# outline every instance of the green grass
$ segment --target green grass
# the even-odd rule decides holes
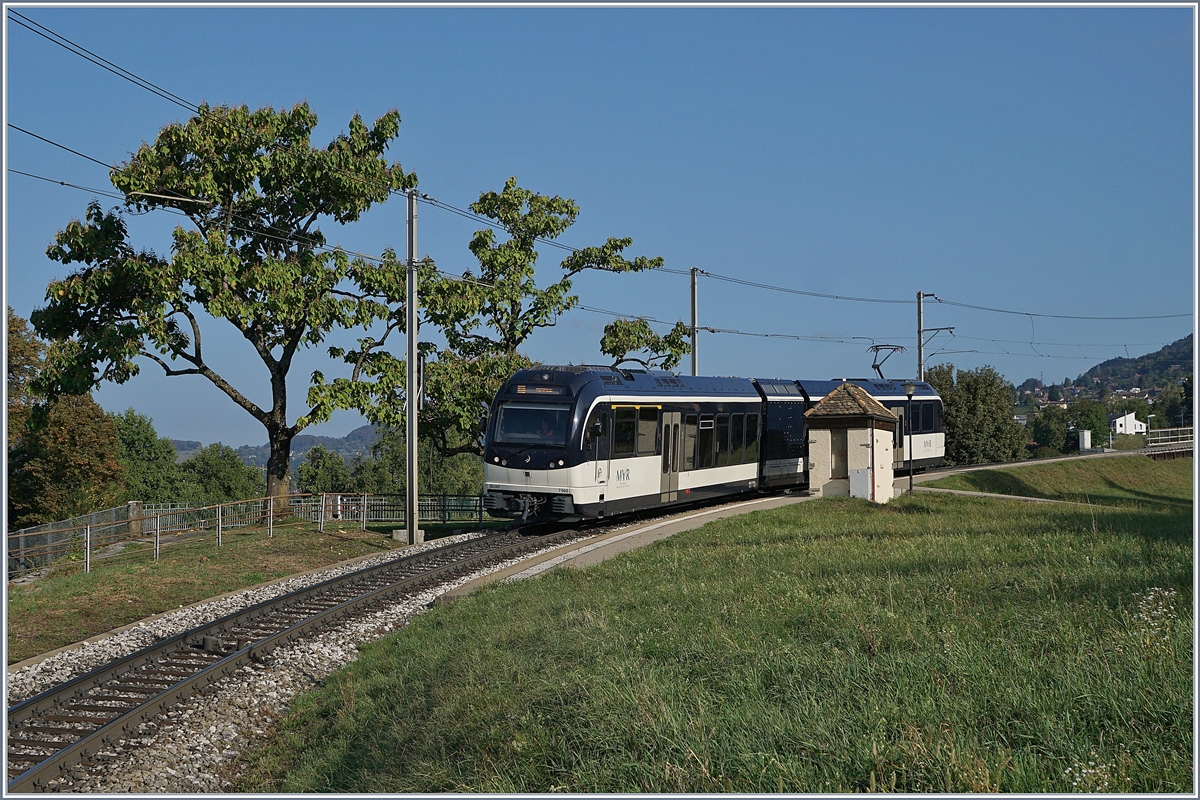
[[[160,561],[153,561],[153,546],[132,542],[120,556],[93,560],[91,573],[83,573],[81,562],[67,563],[29,584],[8,584],[8,661],[9,665],[168,610],[250,586],[401,545],[388,538],[351,528],[339,529],[327,524],[325,534],[316,533],[315,526],[307,523],[300,527],[276,527],[273,538],[267,538],[265,531],[227,533],[218,549],[213,536],[162,547]]]
[[[283,792],[807,792],[860,790],[1061,792],[1073,789],[1189,792],[1192,785],[1192,560],[1190,511],[1171,503],[1106,510],[918,493],[880,508],[859,500],[825,499],[723,520],[586,569],[558,569],[532,580],[489,588],[422,616],[397,634],[365,647],[361,658],[297,701],[269,744],[251,752],[240,790]]]
[[[1191,508],[1194,459],[1185,458],[1168,461],[1155,461],[1142,455],[1058,461],[1046,464],[974,471],[925,482],[923,486],[1082,502],[1116,506]]]

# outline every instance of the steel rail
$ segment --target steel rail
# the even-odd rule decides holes
[[[7,752],[10,770],[14,756],[12,743],[56,751],[9,780],[8,792],[39,791],[71,767],[93,757],[118,738],[136,738],[136,728],[188,696],[220,680],[279,647],[397,595],[441,581],[491,561],[502,560],[577,534],[567,529],[535,538],[506,532],[432,549],[332,579],[280,596],[171,637],[43,692],[8,709],[9,745]],[[227,653],[221,635],[276,614],[339,589],[365,585],[367,590],[318,612],[303,611],[304,619]],[[81,734],[74,742],[38,740],[33,744],[13,737],[21,732],[14,724],[53,718],[55,710],[96,713],[117,712],[111,719],[87,718],[99,726],[90,731],[73,728],[40,728],[37,732],[61,736]],[[186,648],[191,650],[173,662],[187,658],[210,663],[196,666],[195,672],[167,688],[136,685],[163,681],[136,673]],[[117,702],[122,698],[87,698],[87,693],[123,677],[129,681],[111,691],[146,694],[145,700],[130,709],[104,705],[66,707],[66,703],[83,699]],[[369,585],[393,573],[416,568],[416,572],[378,586]],[[162,675],[182,672],[193,665],[174,663]],[[469,555],[443,563],[436,563],[463,550]],[[200,648],[211,645],[211,639],[218,639],[217,653]],[[279,627],[268,623],[258,630]]]

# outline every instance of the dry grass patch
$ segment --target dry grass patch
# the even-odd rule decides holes
[[[160,560],[155,563],[151,548],[128,549],[118,556],[94,560],[92,572],[84,574],[80,563],[67,564],[30,583],[8,585],[8,661],[9,665],[168,610],[268,581],[401,546],[391,538],[355,529],[331,530],[319,535],[311,525],[300,528],[277,528],[271,539],[262,531],[226,534],[219,549],[212,535],[163,547]]]

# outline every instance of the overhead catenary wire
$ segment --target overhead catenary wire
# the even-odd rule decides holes
[[[826,336],[747,331],[701,325],[700,330],[710,333],[816,342],[821,343],[860,344],[864,341],[873,341],[873,337],[857,336]],[[1086,361],[1105,360],[1100,356],[1071,356],[972,349],[936,351],[929,356],[965,353],[987,355],[1003,355],[1026,358],[1031,357]],[[310,242],[298,242],[295,238],[272,235],[234,225],[236,230],[286,242],[304,244],[329,252],[340,252],[376,263],[384,263],[383,259],[335,245],[314,245]],[[9,172],[58,185],[121,200],[125,199],[123,195],[9,168]],[[601,314],[618,318],[641,318],[652,324],[671,326],[678,324],[651,316],[621,312],[581,304],[574,307],[586,312]],[[473,276],[456,275],[435,266],[433,270],[446,279],[478,285],[489,288],[496,288],[496,284]],[[983,337],[957,336],[973,340],[1029,344],[1022,340],[1000,340]],[[188,218],[185,212],[172,208],[156,209]],[[909,336],[876,337],[899,340],[914,338]],[[1087,345],[1058,343],[1058,346],[1082,347]],[[1133,345],[1151,345],[1160,343],[1132,343]],[[1057,343],[1038,343],[1050,346]]]

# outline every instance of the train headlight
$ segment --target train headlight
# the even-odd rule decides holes
[[[564,461],[560,459],[558,462],[557,462],[559,466],[563,466],[564,465]]]
[[[494,457],[494,462],[497,463],[501,462],[500,461],[499,455]]]
[[[505,466],[507,465],[507,461],[502,459],[501,464]]]

